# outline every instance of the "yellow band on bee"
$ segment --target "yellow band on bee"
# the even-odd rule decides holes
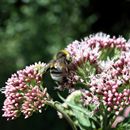
[[[61,50],[58,52],[61,52],[67,55],[69,55],[68,51],[64,49],[65,50]]]

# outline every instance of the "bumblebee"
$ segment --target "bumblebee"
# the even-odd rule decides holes
[[[71,62],[71,58],[69,52],[65,50],[62,50],[58,52],[52,61],[51,60],[47,66],[49,67],[47,67],[50,71],[50,75],[53,80],[60,84],[66,81],[67,80],[67,76],[69,69],[69,65]]]

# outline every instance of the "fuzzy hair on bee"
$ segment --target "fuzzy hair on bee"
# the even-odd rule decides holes
[[[67,81],[67,76],[69,69],[69,67],[68,69],[70,62],[71,64],[71,58],[69,53],[65,50],[62,50],[58,52],[54,58],[54,59],[49,62],[47,66],[47,70],[51,71],[50,72],[50,75],[53,80],[57,83],[60,84],[66,81]]]

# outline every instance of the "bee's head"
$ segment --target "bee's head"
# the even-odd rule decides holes
[[[65,59],[69,62],[71,62],[71,58],[69,52],[65,50],[62,50],[58,52],[56,56],[57,59],[61,59],[61,58]]]

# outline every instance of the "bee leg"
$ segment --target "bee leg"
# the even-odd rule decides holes
[[[56,86],[54,88],[55,90],[59,90],[62,91],[63,89],[62,88],[62,84],[58,82],[54,82],[56,83]]]

